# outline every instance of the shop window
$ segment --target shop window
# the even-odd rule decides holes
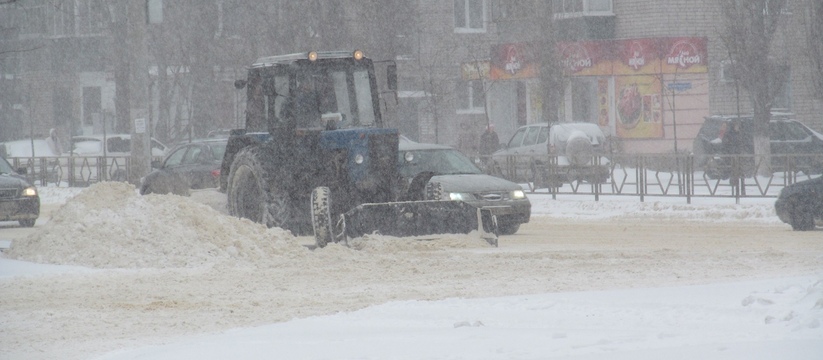
[[[458,83],[456,93],[458,97],[458,113],[483,113],[485,110],[485,105],[482,81],[476,80],[472,81],[466,81]]]
[[[572,116],[572,121],[583,122],[597,122],[598,106],[597,100],[596,83],[593,79],[576,79],[571,82]]]
[[[454,0],[454,12],[455,32],[486,32],[486,0]]]

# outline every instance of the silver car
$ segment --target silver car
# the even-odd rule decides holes
[[[472,205],[491,209],[493,214],[497,216],[499,232],[506,235],[516,233],[520,225],[530,221],[531,205],[521,186],[511,181],[485,174],[467,157],[456,149],[445,145],[418,143],[401,138],[399,146],[399,162],[401,166],[400,173],[409,184],[421,173],[431,172],[435,175],[429,180],[429,184],[439,184],[442,189],[442,196],[454,200],[461,200]]]

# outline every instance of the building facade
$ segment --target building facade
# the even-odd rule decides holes
[[[554,120],[596,122],[611,136],[621,151],[632,153],[688,153],[704,117],[713,114],[752,113],[749,96],[729,74],[729,52],[723,40],[725,20],[718,2],[709,0],[660,2],[639,0],[551,0],[552,15],[547,17],[529,2],[482,0],[425,1],[420,0],[421,19],[419,59],[437,59],[441,64],[437,78],[455,83],[450,99],[430,84],[419,84],[413,91],[421,96],[440,98],[427,101],[439,105],[418,119],[420,140],[452,144],[467,152],[476,151],[476,139],[487,124],[494,124],[503,142],[522,124]],[[812,67],[803,51],[806,38],[802,26],[808,3],[801,0],[789,0],[781,15],[781,24],[772,43],[772,52],[765,55],[787,73],[787,80],[773,103],[773,111],[788,111],[814,129],[823,130],[820,95],[815,94],[810,82]],[[562,88],[562,99],[551,106],[544,104],[549,98],[541,74],[545,53],[540,47],[550,43],[557,58],[553,65],[562,69],[562,77],[552,85]],[[552,21],[550,34],[540,22]],[[427,68],[415,70],[425,75]]]

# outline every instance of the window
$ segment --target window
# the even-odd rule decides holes
[[[522,141],[528,128],[527,127],[523,127],[518,129],[511,139],[507,145],[508,148],[513,148],[521,146]]]
[[[524,137],[522,145],[525,146],[529,146],[537,144],[538,136],[539,133],[541,129],[541,127],[533,126],[534,127],[529,127],[527,131],[526,136]]]
[[[612,0],[552,0],[552,7],[555,17],[569,17],[593,15],[613,15],[612,10]]]
[[[467,81],[459,82],[456,92],[458,97],[458,113],[483,113],[485,110],[485,106],[483,88],[483,83],[479,80],[475,80],[471,81]]]
[[[51,13],[49,18],[50,34],[56,37],[65,36],[70,36],[74,34],[74,23],[75,19],[74,14],[74,2],[58,2],[49,8]]]
[[[39,4],[32,7],[26,8],[22,10],[22,16],[20,18],[20,31],[21,35],[41,35],[46,33],[46,15],[45,6]]]
[[[454,0],[454,12],[455,32],[486,32],[486,0]]]
[[[734,63],[730,60],[721,60],[720,65],[719,80],[724,83],[733,82],[736,80],[735,67]]]
[[[106,24],[105,17],[107,10],[103,3],[103,0],[77,0],[77,15],[78,35],[99,35],[103,33]]]
[[[165,163],[165,167],[177,166],[181,164],[184,156],[187,150],[187,147],[183,147],[179,149],[178,149],[167,158]]]

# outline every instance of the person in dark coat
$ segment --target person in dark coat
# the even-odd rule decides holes
[[[741,186],[743,164],[739,156],[742,152],[743,143],[740,120],[733,120],[727,128],[723,136],[722,141],[723,150],[727,158],[726,157],[727,163],[731,166],[730,173],[730,184],[744,193],[745,191]]]
[[[479,150],[481,157],[488,157],[499,148],[499,139],[498,135],[495,130],[495,126],[493,125],[488,125],[486,129],[480,138],[480,143]]]

